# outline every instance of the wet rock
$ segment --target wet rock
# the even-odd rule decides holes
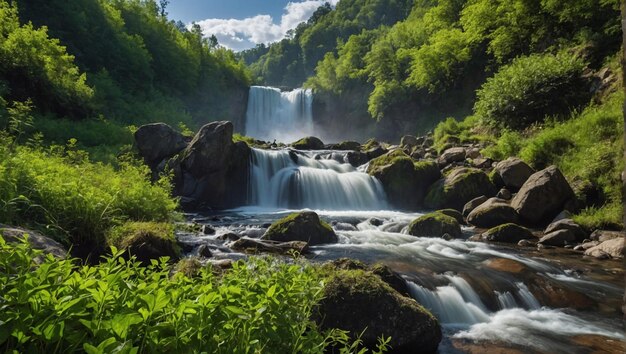
[[[512,197],[512,195],[510,191],[505,188],[503,188],[497,193],[496,197],[505,200],[510,200]]]
[[[535,275],[531,278],[533,282],[527,282],[528,288],[534,296],[542,305],[554,308],[570,308],[578,310],[590,310],[596,308],[597,302],[593,300],[585,294],[575,291],[560,283],[551,279]]]
[[[464,222],[462,214],[458,211],[454,209],[440,209],[442,210],[437,210],[437,212],[450,216],[456,219],[459,224],[463,224]]]
[[[435,209],[452,208],[458,210],[462,210],[465,204],[471,200],[482,195],[489,196],[494,196],[496,193],[496,189],[485,173],[478,169],[466,168],[461,167],[453,170],[445,177],[434,183],[429,189],[425,201],[426,208]]]
[[[0,224],[0,234],[7,243],[21,243],[24,239],[25,235],[27,235],[28,244],[34,249],[42,250],[44,255],[50,254],[59,259],[65,259],[69,252],[58,242],[49,237],[42,234],[36,231],[23,228]],[[38,258],[37,261],[43,261],[43,258]]]
[[[391,268],[386,265],[379,263],[373,265],[368,269],[374,274],[381,278],[380,279],[386,283],[392,288],[402,295],[407,297],[411,297],[408,286],[406,282],[398,273],[394,272]]]
[[[527,239],[521,239],[517,244],[518,246],[523,247],[533,247],[537,244],[531,240]]]
[[[302,241],[289,241],[285,242],[266,240],[261,240],[246,238],[240,238],[240,239],[232,243],[231,247],[233,250],[246,252],[255,254],[261,252],[280,254],[288,254],[294,251],[301,254],[308,252],[308,247],[306,242]]]
[[[424,150],[420,148],[416,148],[411,152],[410,157],[416,160],[417,160],[421,159],[425,157],[425,152]]]
[[[514,243],[518,243],[523,240],[526,240],[535,238],[531,231],[521,226],[517,225],[513,223],[507,223],[490,229],[482,234],[482,238],[487,241],[497,242]]]
[[[502,182],[502,186],[510,188],[514,191],[519,190],[522,186],[534,172],[534,170],[524,162],[518,158],[514,157],[511,157],[496,164],[494,171],[498,178],[496,180]]]
[[[205,245],[200,245],[198,249],[198,255],[202,257],[209,258],[213,257],[212,256],[212,253],[208,245],[204,244]]]
[[[444,166],[454,162],[460,162],[465,160],[466,154],[465,148],[461,147],[454,147],[446,150],[439,156],[438,162],[440,166]]]
[[[437,349],[442,337],[440,326],[436,318],[413,300],[400,294],[375,275],[367,272],[359,271],[338,271],[328,281],[324,289],[324,295],[314,313],[314,319],[319,325],[322,330],[336,328],[348,331],[354,337],[359,334],[364,346],[371,349],[375,348],[381,335],[391,338],[390,345],[396,353],[414,353],[417,347],[422,353],[434,353]]]
[[[467,217],[470,213],[472,211],[477,207],[482,204],[489,199],[487,197],[483,195],[482,195],[471,200],[464,205],[462,212],[463,217]]]
[[[411,135],[406,135],[401,138],[400,146],[403,146],[414,147],[418,146],[418,141],[416,137]]]
[[[147,165],[154,169],[160,162],[175,155],[187,147],[187,142],[184,136],[165,123],[154,123],[140,126],[134,134],[135,141],[135,145],[143,158]]]
[[[552,232],[560,230],[567,230],[571,231],[574,235],[576,242],[580,242],[584,240],[588,236],[584,229],[573,221],[572,219],[561,219],[561,220],[554,222],[547,226],[544,232],[546,234],[552,233]]]
[[[305,211],[291,214],[273,223],[262,237],[263,239],[283,242],[288,241],[302,241],[306,242],[310,245],[315,245],[329,243],[334,243],[338,241],[338,237],[330,226],[326,222],[322,221],[315,212]]]
[[[387,195],[389,201],[394,207],[402,209],[413,210],[419,209],[423,204],[424,197],[428,186],[441,177],[439,169],[435,163],[431,161],[425,161],[415,162],[400,150],[394,150],[371,161],[367,169],[367,173],[377,178],[381,183]]]
[[[580,348],[586,348],[585,351],[591,353],[618,354],[623,354],[626,347],[626,341],[610,337],[594,334],[584,334],[582,335],[574,335],[570,340]]]
[[[390,222],[386,224],[383,224],[380,228],[380,230],[386,232],[399,233],[409,224],[406,222]]]
[[[590,248],[585,251],[585,255],[590,256],[597,257],[603,253],[608,255],[612,258],[623,258],[625,254],[625,243],[624,238],[614,238],[602,242],[595,246]]]
[[[236,241],[240,239],[241,237],[235,233],[229,232],[228,233],[221,235],[217,237],[219,240],[228,241]]]
[[[370,218],[366,221],[368,221],[368,223],[374,226],[381,226],[383,224],[383,220],[376,218]]]
[[[530,176],[513,199],[511,205],[523,219],[532,224],[538,224],[546,220],[551,220],[556,214],[562,210],[564,203],[575,195],[565,178],[556,166],[551,166]]]
[[[339,143],[331,145],[331,149],[336,150],[351,150],[356,151],[360,149],[361,148],[361,144],[355,141],[344,141]]]
[[[376,146],[366,151],[366,153],[368,160],[370,160],[381,156],[387,153],[387,150],[381,146]]]
[[[513,260],[505,258],[493,258],[495,259],[490,259],[484,262],[485,266],[491,269],[503,272],[509,273],[518,274],[529,271],[528,267],[524,264],[518,261]]]
[[[357,167],[362,165],[368,162],[369,160],[367,154],[363,152],[357,151],[351,151],[347,153],[345,158],[347,163],[351,164],[353,167]]]
[[[215,229],[210,225],[206,224],[202,226],[202,233],[206,235],[211,235],[215,234]]]
[[[546,245],[561,247],[565,246],[566,244],[575,243],[577,238],[575,233],[570,230],[565,229],[561,229],[544,235],[539,241],[539,244]]]
[[[433,212],[419,217],[411,222],[408,227],[408,234],[411,235],[421,237],[440,237],[447,233],[454,238],[458,238],[462,237],[462,233],[460,225],[456,219],[450,216],[437,212]]]
[[[301,139],[297,141],[292,143],[291,146],[292,147],[299,150],[320,150],[324,149],[324,143],[318,138],[313,136],[309,136]]]
[[[508,223],[519,223],[519,218],[516,212],[505,200],[497,198],[491,198],[471,211],[467,217],[467,221],[472,225],[483,228],[489,228]],[[515,240],[516,243],[519,240]]]

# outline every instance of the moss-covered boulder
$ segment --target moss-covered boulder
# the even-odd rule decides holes
[[[299,150],[320,150],[324,149],[324,143],[318,138],[313,136],[309,136],[307,137],[301,138],[301,139],[291,144],[292,147]]]
[[[310,245],[314,245],[330,243],[334,243],[338,241],[338,237],[329,224],[321,220],[315,212],[307,211],[290,214],[290,215],[278,220],[271,225],[262,237],[262,239],[282,242],[295,241],[305,241]]]
[[[437,210],[437,212],[450,216],[456,219],[459,224],[463,224],[464,222],[463,215],[458,211],[454,209],[440,209],[442,210]]]
[[[532,233],[532,232],[526,228],[513,223],[508,223],[491,228],[482,235],[482,239],[486,241],[509,243],[517,243],[521,240],[537,239]]]
[[[107,243],[121,250],[126,250],[129,255],[135,256],[138,260],[144,264],[149,264],[151,260],[163,257],[169,257],[173,260],[177,260],[180,256],[180,250],[175,237],[173,225],[168,223],[150,222],[128,222],[119,226],[113,227],[107,236]]]
[[[461,228],[459,223],[455,218],[440,212],[435,212],[426,214],[419,217],[411,222],[408,227],[408,234],[420,237],[440,237],[447,233],[454,238],[458,238],[462,236]]]
[[[479,169],[460,167],[452,170],[448,175],[434,183],[428,190],[425,200],[425,206],[431,209],[435,209],[452,208],[461,211],[466,203],[475,198],[484,195],[488,197],[494,196],[498,192],[496,188],[485,173]]]
[[[336,150],[349,150],[356,151],[360,150],[361,146],[362,145],[358,142],[354,141],[342,141],[342,142],[330,145],[331,149]]]
[[[390,347],[397,353],[435,353],[442,338],[440,324],[434,316],[412,299],[401,295],[375,275],[370,272],[359,270],[335,271],[329,278],[324,289],[324,295],[314,312],[314,319],[320,326],[323,331],[336,328],[348,331],[353,340],[361,334],[360,338],[364,346],[370,349],[375,349],[380,336],[391,337]]]
[[[367,172],[381,181],[390,203],[397,208],[409,210],[414,210],[422,207],[427,188],[441,176],[438,166],[434,161],[422,161],[416,162],[401,150],[394,150],[370,161]]]
[[[477,227],[485,228],[489,228],[508,223],[519,223],[519,217],[517,213],[505,200],[497,198],[491,198],[486,201],[471,211],[467,217],[468,223]]]

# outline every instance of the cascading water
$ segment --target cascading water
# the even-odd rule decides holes
[[[259,139],[271,141],[275,139],[282,142],[290,142],[304,136],[312,135],[313,131],[312,104],[313,95],[310,89],[297,89],[287,92],[282,92],[277,88],[261,86],[252,86],[249,91],[246,119],[246,135]]]
[[[286,150],[269,150],[253,149],[251,159],[249,204],[266,207],[281,208],[305,208],[335,210],[379,210],[386,209],[387,205],[384,191],[379,181],[365,173],[356,169],[351,165],[342,161],[343,155],[336,153]]]

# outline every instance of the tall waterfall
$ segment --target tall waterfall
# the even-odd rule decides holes
[[[298,89],[288,92],[281,92],[278,88],[259,86],[250,87],[246,117],[246,135],[259,139],[271,141],[275,139],[282,142],[290,142],[307,135],[312,135],[313,131],[312,106],[312,90]]]
[[[356,169],[350,164],[343,162],[344,155],[335,153],[287,150],[269,150],[253,149],[250,176],[250,204],[267,207],[288,208],[304,208],[334,210],[381,210],[387,208],[385,193],[379,181],[365,173]]]

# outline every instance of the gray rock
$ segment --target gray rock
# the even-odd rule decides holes
[[[207,235],[211,235],[215,234],[215,229],[210,225],[206,224],[202,226],[202,233]]]
[[[453,170],[446,176],[433,184],[429,189],[425,199],[425,206],[432,209],[454,208],[452,209],[462,210],[465,204],[473,199],[482,195],[489,196],[494,196],[497,191],[495,187],[484,172],[477,169],[460,167]]]
[[[590,239],[593,240],[602,242],[616,238],[621,238],[625,237],[624,232],[622,231],[616,231],[600,230],[596,230],[591,234]]]
[[[483,228],[491,228],[502,224],[511,223],[519,223],[519,217],[516,212],[505,200],[497,198],[491,198],[471,211],[467,217],[468,224]]]
[[[511,205],[525,221],[531,224],[538,224],[546,220],[551,220],[556,214],[562,210],[564,203],[574,196],[574,193],[567,181],[560,171],[556,166],[551,166],[547,168],[531,175],[513,199]]]
[[[588,236],[582,227],[577,224],[571,219],[561,219],[560,221],[554,222],[547,226],[547,227],[544,231],[545,234],[548,234],[558,230],[570,230],[575,236],[577,242],[581,242]]]
[[[198,249],[198,255],[202,257],[209,258],[213,257],[212,256],[212,253],[208,245],[204,244],[202,245],[200,245]]]
[[[438,162],[440,166],[444,166],[451,163],[464,161],[466,157],[466,153],[465,148],[461,147],[454,147],[446,150],[439,156]]]
[[[411,135],[406,135],[401,138],[400,146],[404,146],[413,147],[418,146],[418,141],[416,137]]]
[[[42,250],[44,254],[51,254],[57,258],[63,259],[68,255],[68,251],[58,242],[49,237],[42,234],[36,231],[23,228],[0,224],[0,234],[7,243],[21,243],[25,235],[28,235],[27,238],[29,245],[34,249]],[[41,261],[42,259],[37,260]]]
[[[604,257],[603,254],[607,254],[612,258],[623,258],[625,254],[625,241],[623,237],[621,238],[614,238],[604,241],[600,243],[596,246],[590,248],[585,251],[585,255],[592,256],[597,258]]]
[[[511,157],[495,165],[495,172],[500,178],[504,186],[508,187],[515,191],[519,190],[522,186],[534,172],[534,170],[519,158]]]
[[[566,244],[575,243],[577,238],[574,232],[570,230],[565,229],[561,229],[544,235],[539,241],[540,244],[553,246],[564,247]]]
[[[502,188],[498,193],[496,196],[497,197],[504,200],[510,200],[512,197],[512,195],[510,191],[505,188]]]
[[[488,197],[482,195],[471,200],[464,205],[462,212],[463,217],[467,217],[468,216],[470,212],[483,203],[488,200]]]
[[[480,149],[476,148],[471,148],[466,151],[466,158],[475,159],[480,157],[481,156],[480,151]]]
[[[163,123],[154,123],[140,126],[134,134],[135,144],[140,154],[148,166],[152,168],[156,168],[158,164],[165,159],[170,158],[184,149],[188,145],[184,136],[176,131],[168,125]]]

